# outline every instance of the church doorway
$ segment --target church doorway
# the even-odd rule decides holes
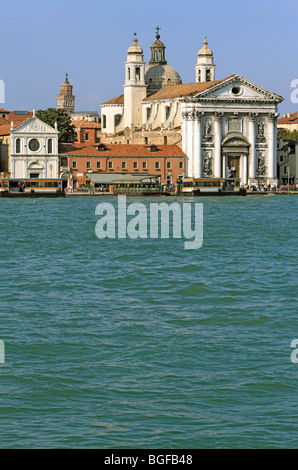
[[[234,179],[240,178],[240,156],[236,156],[232,155],[234,156],[228,156],[228,160],[227,164],[229,172],[229,177],[232,178],[236,178]]]

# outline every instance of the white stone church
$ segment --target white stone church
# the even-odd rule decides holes
[[[102,135],[106,138],[106,142],[118,142],[150,144],[168,144],[178,143],[187,156],[187,166],[184,174],[189,177],[229,177],[240,178],[243,185],[261,181],[270,184],[277,184],[277,130],[278,104],[284,99],[276,94],[268,91],[237,74],[220,80],[215,80],[215,67],[213,53],[209,48],[206,38],[198,54],[194,83],[183,84],[179,75],[165,60],[165,46],[160,39],[158,27],[156,38],[151,47],[151,59],[147,66],[144,61],[142,49],[135,34],[132,46],[128,49],[125,70],[124,93],[100,105],[102,121]]]

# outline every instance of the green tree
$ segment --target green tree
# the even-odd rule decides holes
[[[70,116],[67,112],[62,109],[50,108],[44,110],[38,110],[36,114],[38,118],[52,127],[54,127],[56,122],[59,133],[58,138],[59,142],[74,142],[76,136],[74,128],[71,124],[71,120]]]

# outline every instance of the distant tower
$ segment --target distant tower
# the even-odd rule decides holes
[[[73,86],[69,83],[68,79],[68,75],[66,72],[66,78],[64,82],[60,87],[60,95],[57,95],[57,109],[62,109],[68,112],[69,113],[74,113],[75,105],[75,97],[72,93],[73,89]]]
[[[196,66],[196,82],[200,82],[213,81],[215,80],[215,65],[213,61],[213,53],[208,47],[208,43],[205,35],[202,49],[198,53],[198,58]]]
[[[127,50],[127,60],[125,64],[125,74],[124,97],[124,128],[140,127],[142,123],[142,101],[146,96],[145,71],[145,63],[143,59],[143,50],[138,44],[138,40],[135,32],[132,46]]]

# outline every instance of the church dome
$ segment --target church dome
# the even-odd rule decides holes
[[[149,96],[163,88],[173,85],[177,85],[183,83],[177,71],[172,67],[168,65],[165,56],[165,50],[166,48],[164,44],[160,39],[159,31],[160,29],[158,26],[157,29],[156,39],[151,46],[151,59],[145,69],[145,82],[147,86],[147,96]]]
[[[147,86],[147,96],[151,95],[159,90],[168,86],[182,84],[182,81],[178,73],[174,68],[167,64],[148,64],[145,69],[145,82]]]
[[[208,48],[208,43],[206,37],[206,35],[203,43],[203,47],[199,50],[198,55],[199,57],[206,56],[211,57],[213,56],[213,52]]]
[[[143,54],[143,49],[139,46],[137,36],[136,38],[136,33],[134,33],[134,37],[132,46],[127,50],[128,54]]]

